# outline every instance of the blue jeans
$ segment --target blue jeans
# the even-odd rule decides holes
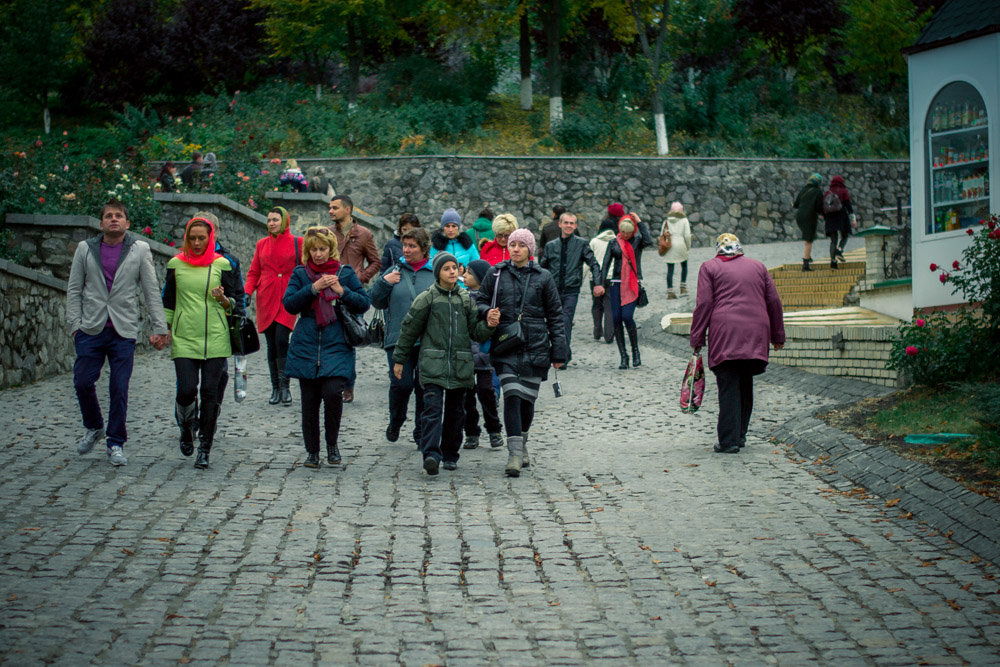
[[[424,408],[420,415],[421,429],[420,448],[424,458],[431,457],[439,460],[458,462],[464,421],[464,405],[468,389],[446,389],[438,385],[430,384],[424,386]]]
[[[561,293],[560,298],[562,305],[565,332],[567,343],[567,348],[570,358],[572,357],[571,346],[571,340],[573,321],[579,297],[579,291],[571,293]]]
[[[634,319],[634,314],[637,302],[633,301],[625,306],[621,306],[621,296],[620,283],[612,283],[610,294],[610,299],[613,323],[616,330],[621,326],[623,322],[628,325],[635,326]]]
[[[84,425],[87,429],[96,429],[105,426],[95,386],[106,358],[110,368],[108,425],[106,431],[106,442],[108,447],[123,446],[127,440],[126,422],[129,384],[133,368],[135,340],[122,337],[110,325],[98,334],[90,335],[78,330],[74,338],[76,357],[74,364],[74,385],[81,411]]]

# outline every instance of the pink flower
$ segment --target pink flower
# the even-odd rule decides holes
[[[934,264],[936,263],[931,263],[929,269],[930,267],[930,271],[934,272],[937,271],[938,265]]]
[[[917,355],[919,351],[917,347],[913,346],[907,346],[905,350],[905,353],[909,356],[913,356]]]
[[[64,148],[68,148],[68,143],[64,143],[63,146]]]
[[[69,167],[68,165],[64,165],[64,169],[63,167],[64,172],[68,172],[69,171]]]
[[[68,131],[65,131],[65,129],[62,133],[63,136],[68,136]]]
[[[971,235],[975,234],[974,233],[973,229],[969,228],[968,230],[967,228],[967,234],[971,236]]]
[[[960,269],[960,265],[958,261],[956,260],[954,260],[952,265],[954,270],[958,270]]]
[[[43,143],[41,139],[38,139],[35,144],[38,148],[39,147],[43,146]]]
[[[39,203],[44,204],[45,202],[45,201],[44,197],[38,197],[38,199]]]
[[[944,273],[940,274],[939,279],[942,284],[946,283],[949,277],[949,273]]]
[[[991,230],[995,229],[996,227],[996,222],[993,220],[989,220],[991,221],[987,222],[987,227]]]
[[[167,244],[171,247],[175,247],[176,245],[175,241],[172,240]]]
[[[915,324],[918,327],[924,327],[926,326],[926,322],[923,318],[920,318],[916,319]]]
[[[261,170],[261,174],[263,175],[267,175],[269,174],[268,170]]]
[[[151,235],[152,231],[151,227],[147,225],[143,230],[143,234],[148,235],[146,236]]]

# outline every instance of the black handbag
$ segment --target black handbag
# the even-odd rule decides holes
[[[342,299],[337,299],[334,305],[338,320],[340,321],[345,338],[348,344],[354,347],[362,347],[370,344],[368,334],[369,326],[362,314],[353,313],[346,307],[342,303]]]
[[[504,356],[518,350],[527,342],[522,325],[522,319],[527,291],[530,281],[530,274],[526,279],[518,314],[514,321],[498,327],[492,339],[490,354],[497,356]],[[499,289],[500,270],[495,273],[496,280],[490,309],[495,308]]]
[[[230,339],[231,348],[233,356],[244,356],[260,350],[260,340],[254,324],[244,315],[231,314],[226,316]]]
[[[368,345],[383,347],[385,336],[385,311],[379,308],[368,325],[367,334]]]
[[[649,301],[647,293],[644,286],[643,287],[640,283],[639,287],[639,291],[636,304],[638,308],[642,308],[648,305]]]

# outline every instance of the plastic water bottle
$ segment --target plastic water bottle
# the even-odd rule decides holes
[[[247,374],[246,370],[247,366],[247,356],[239,355],[234,357],[235,372],[234,381],[234,394],[236,403],[241,403],[245,398],[247,394]]]

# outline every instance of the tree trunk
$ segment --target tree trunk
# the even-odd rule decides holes
[[[651,46],[648,39],[646,23],[640,15],[638,6],[633,2],[631,7],[642,51],[649,67],[649,83],[652,96],[652,104],[657,150],[657,155],[667,155],[669,151],[668,137],[666,131],[664,106],[662,97],[663,77],[660,70],[664,52],[664,44],[668,20],[669,3],[665,2],[660,6],[660,16],[657,24],[658,30],[655,45]],[[692,72],[689,68],[689,78]]]
[[[320,83],[316,83],[314,87],[316,100],[319,101],[321,100],[322,92],[322,84]]]
[[[669,145],[665,122],[665,114],[662,97],[662,92],[660,86],[656,86],[655,89],[653,102],[654,120],[654,125],[657,147],[657,155],[663,156],[669,154]]]
[[[551,0],[550,11],[548,12],[546,29],[547,37],[549,80],[549,98],[550,130],[554,129],[563,119],[563,109],[561,89],[560,33],[560,6],[561,0]]]
[[[43,121],[44,131],[46,135],[50,134],[51,128],[51,119],[50,110],[46,101],[46,103],[43,109]]]
[[[348,46],[348,108],[353,109],[357,108],[358,104],[361,58],[361,49],[358,38],[356,25],[354,19],[349,19],[347,24]]]
[[[533,95],[531,73],[531,51],[529,25],[527,9],[526,8],[520,19],[519,51],[521,83],[520,94],[520,109],[530,111],[533,107]]]

